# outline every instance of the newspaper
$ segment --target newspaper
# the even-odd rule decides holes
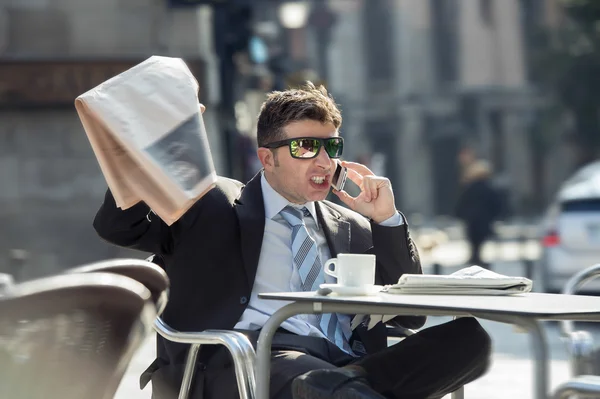
[[[202,116],[205,107],[198,103],[198,83],[184,61],[178,58],[153,56],[143,62],[101,84],[76,98],[75,106],[100,167],[118,207],[125,210],[143,200],[168,226],[176,221],[201,197],[215,185],[217,179]]]
[[[524,277],[515,277],[502,275],[483,268],[479,266],[471,266],[457,271],[449,275],[433,275],[405,274],[401,276],[397,284],[388,286],[384,289],[389,293],[398,294],[430,294],[487,295],[505,295],[528,292],[532,290],[532,281]]]
[[[400,277],[398,283],[386,286],[381,290],[391,294],[440,295],[507,295],[530,292],[532,288],[532,280],[522,277],[515,277],[502,275],[475,265],[461,269],[449,275],[438,275],[404,274]],[[351,324],[352,331],[361,324],[368,322],[368,329],[371,329],[380,322],[386,323],[397,315],[369,315],[359,314],[354,317]]]

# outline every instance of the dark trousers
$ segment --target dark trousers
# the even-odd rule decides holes
[[[388,398],[417,399],[440,398],[481,376],[488,368],[491,349],[491,341],[489,336],[474,318],[461,318],[447,323],[425,329],[379,352],[356,358],[345,353],[327,340],[317,338],[299,337],[292,341],[281,335],[276,334],[273,343],[271,369],[270,398],[275,399],[292,399],[291,385],[294,378],[311,370],[339,367],[351,364],[359,365],[366,370],[369,382],[374,389]],[[238,398],[235,375],[228,355],[223,348],[207,366],[204,383],[205,399],[233,399]],[[314,342],[307,345],[300,345],[298,338],[306,342],[307,338]]]

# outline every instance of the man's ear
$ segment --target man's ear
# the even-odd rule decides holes
[[[257,149],[257,154],[260,161],[263,167],[266,171],[268,171],[272,170],[275,166],[275,161],[273,152],[269,149],[262,147],[261,147]]]

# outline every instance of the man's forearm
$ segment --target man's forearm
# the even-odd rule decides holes
[[[133,248],[148,252],[160,252],[163,246],[161,229],[162,230],[161,222],[157,217],[155,223],[151,223],[147,218],[150,209],[145,203],[141,202],[125,210],[120,209],[116,205],[115,200],[110,190],[107,190],[104,201],[96,215],[93,223],[93,227],[101,238],[113,244],[124,247]]]

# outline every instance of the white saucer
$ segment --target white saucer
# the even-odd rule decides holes
[[[383,287],[380,285],[367,285],[358,287],[348,286],[344,286],[337,284],[321,284],[318,286],[322,289],[331,289],[333,294],[345,296],[364,296],[375,295],[381,291]]]

